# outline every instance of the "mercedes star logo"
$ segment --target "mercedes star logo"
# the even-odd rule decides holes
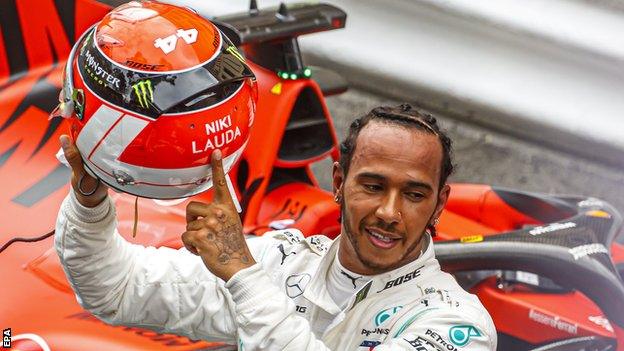
[[[304,291],[307,285],[311,281],[311,276],[306,273],[302,274],[298,274],[292,275],[288,277],[285,284],[286,288],[286,293],[290,298],[294,298],[301,295]]]

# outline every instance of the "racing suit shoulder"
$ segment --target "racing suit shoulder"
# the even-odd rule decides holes
[[[288,243],[293,245],[299,243],[305,239],[304,235],[298,229],[292,228],[288,228],[290,229],[277,230],[266,232],[262,237],[275,239],[277,241],[284,241]]]
[[[407,307],[394,324],[390,333],[392,338],[375,350],[392,350],[405,348],[411,350],[416,346],[423,350],[443,350],[456,351],[463,350],[478,351],[496,351],[497,341],[497,334],[491,318],[476,296],[468,293],[458,287],[458,289],[446,290],[431,290],[419,299],[416,304]]]
[[[297,229],[284,229],[265,233],[261,238],[267,241],[259,260],[257,259],[267,271],[271,273],[271,277],[276,283],[281,285],[286,277],[294,272],[307,272],[311,275],[316,269],[317,263],[325,254],[332,241],[332,240],[322,235],[306,237]]]
[[[283,230],[278,230],[265,233],[262,237],[272,242],[266,246],[275,247],[281,252],[282,258],[291,254],[299,253],[314,254],[314,256],[323,257],[328,250],[333,240],[323,235],[315,235],[306,237],[297,229],[287,229]]]

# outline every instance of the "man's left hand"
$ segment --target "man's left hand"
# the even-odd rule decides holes
[[[227,281],[237,272],[255,264],[244,237],[240,218],[237,212],[227,185],[222,162],[222,155],[220,150],[216,150],[212,153],[211,160],[213,179],[214,197],[212,203],[208,204],[194,201],[189,203],[186,210],[187,231],[182,234],[182,240],[186,248],[192,253],[200,256],[208,269],[219,278]]]

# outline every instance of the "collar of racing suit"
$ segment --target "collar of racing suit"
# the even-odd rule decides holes
[[[377,275],[371,276],[371,280],[359,290],[348,302],[345,311],[352,309],[357,304],[365,299],[380,295],[391,293],[400,285],[420,286],[418,282],[423,281],[433,274],[440,272],[440,267],[436,259],[430,235],[427,232],[425,239],[425,244],[426,248],[418,258],[411,262],[394,270]],[[309,285],[303,294],[306,299],[334,316],[343,310],[334,303],[328,292],[326,284],[329,271],[335,257],[339,246],[340,235],[333,242],[321,261]],[[415,295],[423,295],[426,293],[417,289],[412,289]]]

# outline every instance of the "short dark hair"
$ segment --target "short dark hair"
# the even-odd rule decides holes
[[[371,121],[381,121],[385,123],[392,123],[403,126],[412,127],[429,134],[436,135],[441,144],[443,153],[442,157],[439,184],[439,190],[446,184],[448,178],[453,171],[454,167],[452,161],[452,141],[438,126],[436,118],[431,115],[415,109],[409,104],[405,103],[395,107],[380,106],[373,109],[367,114],[354,120],[350,126],[348,134],[340,146],[340,154],[339,163],[346,177],[349,169],[358,136],[361,130]]]

